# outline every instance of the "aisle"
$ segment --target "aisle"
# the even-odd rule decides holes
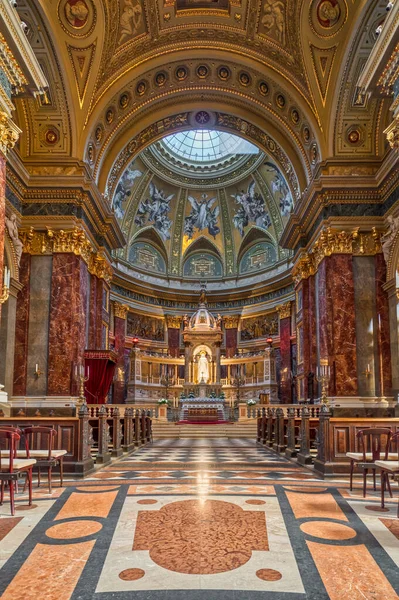
[[[0,590],[3,600],[44,598],[58,600],[78,599],[119,600],[334,600],[395,600],[399,589],[399,521],[395,519],[396,501],[388,503],[386,512],[379,512],[378,494],[363,500],[358,489],[349,494],[346,482],[316,480],[312,473],[246,439],[226,440],[185,440],[161,440],[99,471],[83,482],[67,481],[63,490],[56,488],[50,497],[44,488],[35,492],[33,509],[26,510],[26,501],[19,496],[17,517],[10,518],[8,502],[0,508]]]

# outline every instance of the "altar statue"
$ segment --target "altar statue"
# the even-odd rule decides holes
[[[200,384],[203,380],[203,382],[207,383],[209,378],[209,367],[208,362],[205,351],[202,351],[198,362],[198,379]]]

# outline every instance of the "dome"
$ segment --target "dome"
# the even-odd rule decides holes
[[[194,313],[190,319],[189,324],[190,329],[197,331],[207,331],[216,328],[216,320],[213,316],[208,310],[205,305],[201,304],[198,310]]]
[[[291,252],[280,248],[278,241],[293,208],[293,198],[285,177],[272,157],[241,137],[222,131],[206,129],[192,129],[167,136],[146,148],[127,166],[115,188],[112,205],[127,242],[126,246],[115,253],[116,267],[120,272],[155,288],[161,287],[184,293],[195,293],[198,289],[198,283],[206,281],[210,294],[215,291],[225,293],[232,289],[251,289],[254,285],[281,278],[287,270]]]

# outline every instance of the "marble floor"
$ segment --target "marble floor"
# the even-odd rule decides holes
[[[398,495],[381,510],[378,493],[369,492],[366,499],[361,498],[360,481],[350,493],[347,480],[318,480],[309,469],[302,468],[249,440],[187,440],[161,440],[96,472],[84,481],[66,480],[64,488],[54,487],[51,496],[45,486],[35,489],[33,507],[27,507],[26,495],[18,494],[16,517],[10,517],[9,502],[0,507],[0,594],[2,600],[68,600],[324,600],[393,600],[399,598],[399,521],[396,517]]]

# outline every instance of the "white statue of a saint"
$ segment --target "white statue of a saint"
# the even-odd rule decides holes
[[[200,357],[198,363],[198,376],[199,384],[203,382],[207,383],[209,378],[209,370],[208,361],[205,352],[201,352]]]

